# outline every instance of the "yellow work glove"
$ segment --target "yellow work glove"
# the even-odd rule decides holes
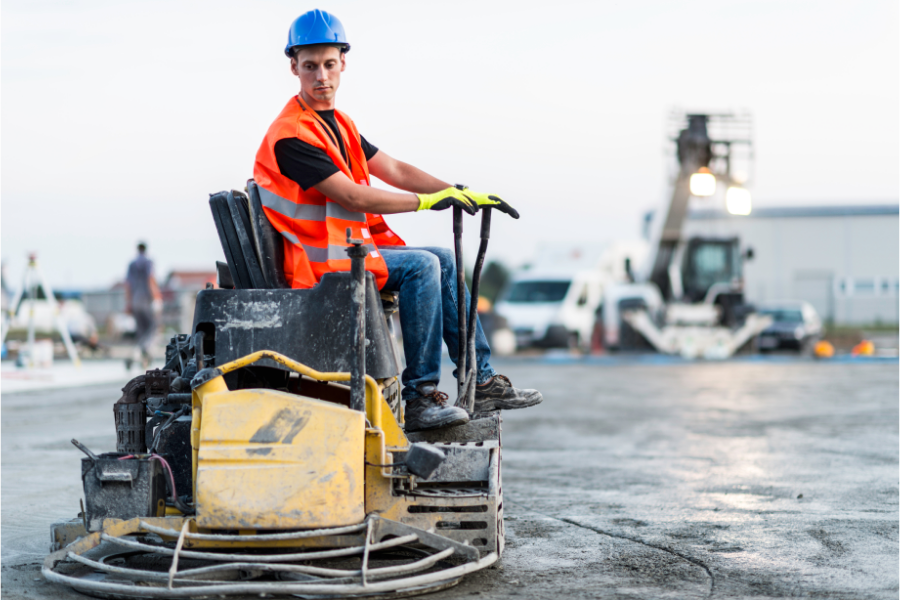
[[[463,191],[455,187],[450,187],[441,191],[430,194],[417,194],[420,203],[417,211],[426,210],[434,210],[438,211],[453,207],[459,207],[471,215],[474,215],[478,209],[476,202]]]
[[[466,187],[463,191],[466,195],[477,204],[479,208],[484,207],[488,207],[496,209],[507,214],[516,219],[519,219],[519,213],[513,207],[496,195],[486,194],[474,192]]]

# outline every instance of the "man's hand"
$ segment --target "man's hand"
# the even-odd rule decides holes
[[[417,194],[420,203],[417,211],[426,210],[434,210],[438,211],[453,207],[457,207],[461,208],[470,215],[474,215],[478,209],[476,201],[468,195],[468,190],[463,191],[455,187],[449,187],[441,191],[430,194]]]
[[[449,187],[439,192],[431,194],[419,194],[420,205],[417,210],[444,210],[452,206],[458,206],[473,216],[477,210],[483,206],[494,208],[511,216],[515,219],[519,219],[519,214],[513,207],[496,195],[475,192],[468,188]]]
[[[515,219],[519,219],[519,213],[513,207],[496,195],[485,194],[474,192],[466,187],[462,192],[477,204],[479,208],[484,206],[494,208],[509,215]]]

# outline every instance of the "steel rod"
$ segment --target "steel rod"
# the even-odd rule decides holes
[[[453,227],[457,277],[457,293],[458,327],[457,338],[458,344],[457,361],[457,398],[456,405],[465,408],[466,400],[466,385],[467,327],[465,293],[465,272],[463,262],[462,242],[463,222],[462,208],[453,207]]]
[[[182,550],[179,554],[184,558],[195,558],[213,561],[247,561],[270,562],[282,562],[294,560],[314,560],[324,558],[331,558],[361,554],[364,550],[364,546],[355,546],[328,551],[292,553],[288,554],[262,555],[212,553]],[[100,539],[122,546],[171,556],[175,551],[170,548],[152,545],[102,534]],[[381,542],[371,545],[370,550],[379,550],[416,541],[418,538],[414,533]]]
[[[206,534],[187,532],[185,537],[192,540],[213,541],[230,541],[251,542],[282,541],[324,536],[334,536],[361,531],[367,527],[365,523],[355,525],[328,529],[309,530],[286,533],[250,535],[230,535]],[[154,526],[142,521],[140,525],[143,530],[161,535],[168,535],[175,538],[179,535],[179,531],[163,527]]]
[[[236,570],[259,570],[269,572],[293,572],[315,576],[317,575],[334,579],[354,578],[360,574],[360,570],[335,569],[303,565],[250,562],[236,562],[225,564],[183,570],[176,573],[174,581],[179,582],[201,583],[206,581],[191,578],[199,576]],[[149,581],[168,581],[167,573],[120,567],[97,561],[69,552],[67,558],[98,570],[137,579],[143,579]],[[410,573],[429,568],[439,561],[453,554],[453,548],[449,548],[413,562],[402,565],[368,569],[367,578],[373,579],[398,574]],[[218,584],[217,580],[208,582],[212,584]]]
[[[138,588],[128,584],[116,584],[84,579],[61,574],[46,566],[42,566],[42,575],[49,581],[70,586],[80,591],[92,591],[153,598],[187,598],[206,595],[230,595],[266,593],[273,594],[323,594],[346,595],[366,593],[386,593],[445,582],[457,579],[469,573],[483,569],[495,563],[498,559],[497,553],[493,552],[475,562],[469,562],[450,569],[415,576],[404,579],[372,583],[365,587],[360,585],[292,584],[279,582],[265,583],[249,583],[245,582],[233,584],[171,588],[142,586]]]
[[[477,371],[475,344],[475,337],[477,329],[477,307],[480,284],[480,279],[490,235],[491,217],[492,208],[482,207],[482,219],[480,231],[480,244],[473,271],[471,297],[468,319],[468,333],[467,342],[469,358],[469,362],[466,379],[467,383],[466,395],[467,403],[466,409],[471,414],[474,410],[474,402]]]
[[[352,228],[346,228],[347,243],[352,245],[347,249],[347,253],[351,260],[351,275],[350,288],[353,307],[353,315],[350,345],[354,353],[351,363],[350,396],[350,409],[365,412],[366,334],[366,317],[365,313],[366,297],[366,278],[365,259],[369,251],[363,245],[363,239],[352,239]]]

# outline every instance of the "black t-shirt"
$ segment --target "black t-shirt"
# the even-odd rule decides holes
[[[274,148],[275,157],[281,174],[296,182],[304,191],[309,189],[340,170],[325,151],[296,138],[285,138],[276,142]],[[316,111],[329,127],[331,131],[326,131],[336,139],[345,162],[349,162],[347,152],[334,115],[334,110]],[[368,142],[364,137],[360,135],[361,141],[361,146],[367,161],[371,159],[378,152],[378,148]]]

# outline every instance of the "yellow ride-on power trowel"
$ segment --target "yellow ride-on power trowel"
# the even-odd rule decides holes
[[[363,262],[370,250],[347,229],[352,271],[326,274],[314,289],[288,289],[284,280],[282,239],[265,218],[256,184],[250,180],[246,192],[215,193],[209,200],[227,262],[217,264],[219,287],[197,294],[192,333],[174,336],[167,347],[165,368],[149,371],[128,383],[114,406],[118,451],[98,454],[72,440],[86,455],[81,465],[85,501],[79,518],[52,525],[52,552],[42,566],[45,578],[91,595],[108,598],[320,597],[418,594],[455,585],[464,575],[497,562],[504,546],[499,413],[476,415],[463,426],[405,434],[400,396],[400,360],[389,315],[398,308],[395,295],[379,293]],[[459,405],[473,412],[475,383],[474,320],[479,278],[490,229],[490,209],[482,209],[481,242],[473,275],[472,307],[460,306]],[[459,297],[465,299],[461,245],[462,211],[453,209]]]

